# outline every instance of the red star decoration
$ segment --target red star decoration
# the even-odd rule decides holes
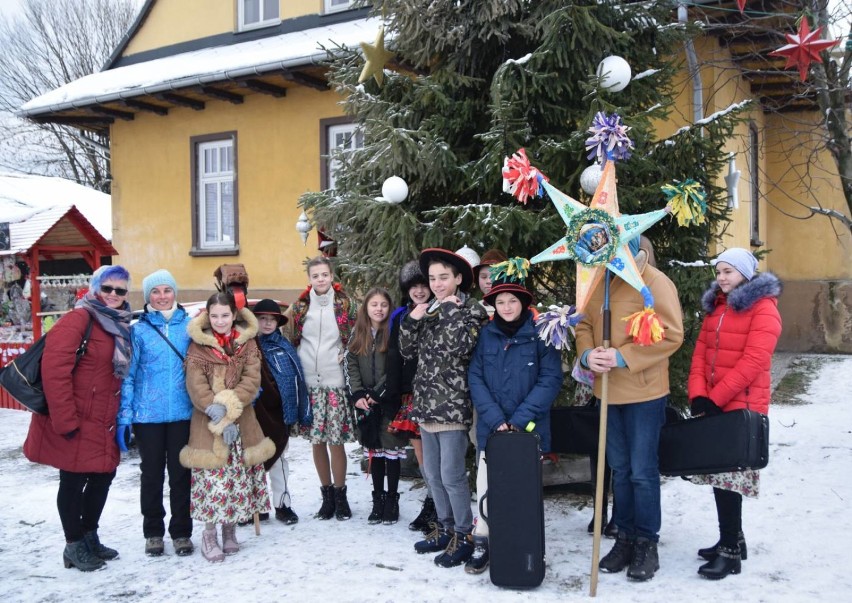
[[[789,44],[769,53],[770,56],[787,56],[786,70],[797,65],[802,83],[806,80],[810,62],[823,63],[819,53],[838,44],[840,40],[825,40],[820,37],[822,26],[811,32],[808,18],[802,18],[797,35],[785,34]]]

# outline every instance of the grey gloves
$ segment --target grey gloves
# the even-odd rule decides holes
[[[239,430],[235,424],[231,424],[226,426],[222,434],[224,441],[226,445],[231,446],[237,439],[239,434]]]
[[[213,423],[216,424],[224,418],[226,414],[226,409],[224,405],[219,403],[213,403],[206,408],[205,412]]]

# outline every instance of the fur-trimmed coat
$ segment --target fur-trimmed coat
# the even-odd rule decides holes
[[[186,386],[193,405],[189,441],[180,454],[181,464],[188,468],[215,469],[226,466],[229,451],[221,436],[226,426],[235,423],[239,426],[244,455],[243,462],[246,467],[267,461],[275,452],[275,445],[261,430],[252,404],[258,393],[260,384],[261,358],[255,338],[258,328],[257,319],[245,308],[238,311],[235,326],[239,334],[234,342],[236,350],[232,356],[225,356],[212,331],[207,313],[203,312],[190,321],[187,330],[192,340],[186,356]],[[216,425],[211,422],[205,411],[214,402],[225,406],[227,413]]]
[[[715,281],[702,297],[702,306],[706,313],[694,351],[688,382],[688,395],[690,400],[699,396],[708,397],[725,412],[747,408],[764,414],[768,413],[771,389],[771,359],[782,329],[781,319],[777,307],[777,299],[782,290],[781,281],[771,273],[765,272],[742,284],[725,295]]]

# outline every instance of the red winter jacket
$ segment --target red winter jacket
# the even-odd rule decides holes
[[[64,316],[52,328],[47,337],[42,363],[43,384],[50,414],[46,416],[34,413],[23,449],[25,456],[31,461],[73,472],[110,473],[119,465],[119,451],[115,440],[116,418],[119,407],[121,380],[113,375],[114,338],[94,320],[87,351],[74,370],[75,353],[81,342],[90,319],[87,310],[75,309]],[[73,438],[67,439],[64,435],[76,429],[80,430]]]
[[[700,396],[708,397],[725,412],[745,408],[767,415],[770,400],[771,388],[770,374],[771,360],[782,327],[776,301],[782,289],[780,281],[772,273],[762,273],[733,290],[726,296],[715,282],[703,296],[702,301],[706,315],[694,350],[688,383],[688,395],[690,399]]]

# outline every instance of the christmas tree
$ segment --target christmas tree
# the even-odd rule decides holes
[[[666,120],[672,105],[674,76],[681,67],[684,40],[695,33],[678,23],[671,2],[620,2],[535,0],[433,0],[427,3],[392,0],[373,3],[375,14],[384,16],[385,44],[395,55],[382,77],[358,82],[365,61],[358,49],[330,48],[331,84],[343,97],[345,110],[361,128],[365,146],[351,153],[334,152],[336,189],[303,195],[301,202],[325,234],[337,241],[339,274],[349,288],[356,291],[383,284],[394,290],[399,266],[427,247],[459,248],[465,244],[480,253],[496,246],[512,256],[532,257],[563,235],[565,226],[547,198],[532,198],[525,206],[503,191],[501,169],[505,157],[523,147],[532,162],[561,190],[584,201],[579,175],[590,165],[585,144],[595,113],[617,114],[628,127],[633,153],[618,163],[618,193],[622,213],[640,213],[664,207],[663,184],[694,179],[702,184],[707,196],[707,222],[682,229],[672,220],[662,221],[646,233],[654,243],[658,265],[679,283],[667,266],[668,259],[702,259],[715,225],[725,218],[726,194],[715,185],[727,158],[722,149],[736,122],[735,110],[680,131],[664,141],[657,136],[654,124]],[[568,261],[535,265],[530,276],[542,302],[572,303],[574,265]],[[602,59],[613,54],[626,59],[635,74],[626,89],[616,92],[603,86],[607,73],[596,74]],[[377,199],[383,181],[392,175],[402,177],[410,187],[407,199],[398,205]],[[696,298],[709,278],[709,271],[689,285],[682,300],[687,315],[697,307]],[[691,354],[689,342],[680,356]]]

